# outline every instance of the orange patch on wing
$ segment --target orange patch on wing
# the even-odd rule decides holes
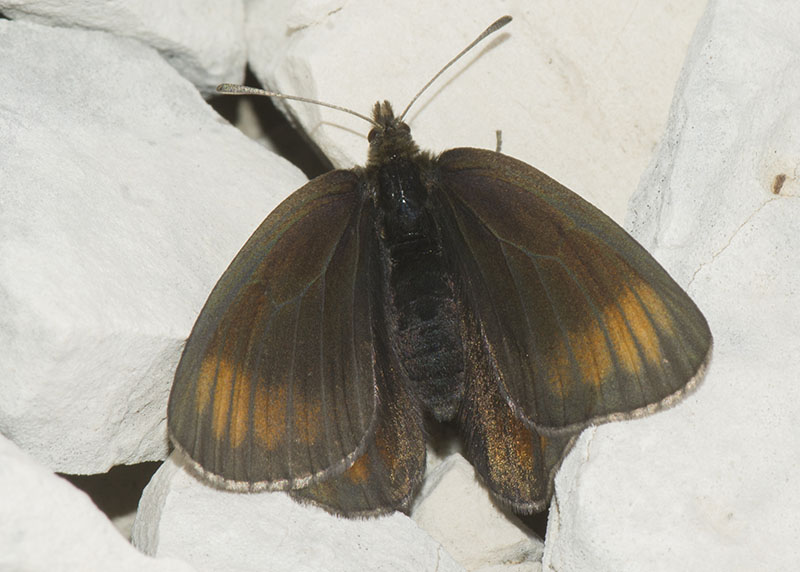
[[[362,454],[350,468],[345,471],[344,475],[352,484],[357,485],[363,484],[368,480],[370,475],[369,460],[367,454]]]
[[[273,388],[271,392],[259,384],[255,389],[253,413],[253,424],[254,434],[258,441],[268,450],[275,450],[284,439],[286,431],[286,418],[287,404],[286,387]]]
[[[635,342],[631,329],[637,327],[637,312],[633,304],[638,305],[638,301],[633,296],[627,288],[618,299],[604,308],[602,312],[604,321],[615,355],[623,369],[629,373],[638,373],[642,371],[643,367],[641,356]],[[641,306],[637,309],[641,313]]]
[[[233,402],[231,412],[229,439],[232,447],[236,448],[240,446],[247,435],[249,428],[249,414],[250,392],[251,384],[249,376],[242,372],[238,373],[233,390]]]
[[[636,288],[636,292],[652,318],[659,327],[665,330],[671,335],[673,335],[674,327],[673,321],[667,308],[662,299],[647,283],[641,282]]]
[[[211,400],[211,395],[216,377],[217,369],[217,361],[206,356],[201,363],[195,393],[196,406],[198,415],[204,413]]]
[[[613,368],[613,361],[604,332],[602,325],[596,322],[591,322],[586,328],[578,332],[569,332],[568,337],[571,349],[580,371],[582,382],[598,386],[602,384],[609,376]]]
[[[658,363],[662,356],[656,327],[672,332],[673,324],[667,308],[656,292],[644,282],[640,282],[634,291],[624,287],[614,303],[608,304],[602,311],[602,323],[590,322],[586,327],[566,333],[569,348],[577,363],[583,382],[598,386],[608,380],[613,370],[615,356],[627,373],[638,374],[643,371],[643,359],[651,363]],[[550,370],[548,377],[552,391],[563,397],[568,393],[571,378],[569,353],[563,340],[551,347],[549,354]],[[611,344],[609,348],[606,331]]]
[[[648,362],[655,363],[659,363],[661,359],[661,349],[657,333],[654,327],[653,322],[639,299],[631,290],[626,289],[618,300],[627,321],[630,326],[631,337],[634,337],[644,355],[644,357]]]
[[[236,370],[226,361],[220,359],[217,370],[212,406],[212,431],[218,441],[223,438],[228,422],[229,417],[232,393],[232,385],[235,378]]]

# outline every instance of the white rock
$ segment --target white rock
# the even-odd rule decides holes
[[[746,2],[727,1],[711,3],[694,39],[670,112],[670,121],[660,149],[631,204],[629,227],[647,248],[659,248],[659,256],[679,281],[688,282],[702,265],[709,264],[747,220],[764,205],[772,201],[783,203],[772,191],[777,175],[787,175],[779,196],[797,196],[800,192],[797,169],[800,152],[800,118],[793,112],[799,45],[795,32],[800,21],[800,12],[794,2],[786,0],[769,5],[749,6]],[[671,196],[676,206],[666,203]],[[774,25],[774,29],[767,30],[760,27]],[[685,210],[695,215],[687,219]]]
[[[346,519],[335,517],[318,508],[300,505],[283,493],[237,493],[220,490],[204,485],[183,469],[173,453],[156,473],[144,492],[132,533],[134,544],[146,554],[176,556],[190,563],[200,571],[239,571],[262,570],[295,572],[324,570],[330,572],[360,570],[396,572],[453,571],[463,570],[442,547],[405,515],[398,513],[385,517],[365,519]]]
[[[82,571],[191,572],[194,568],[174,558],[150,558],[135,550],[117,531],[86,495],[39,464],[4,437],[0,435],[0,543],[0,570]]]
[[[412,510],[412,517],[416,523],[444,546],[452,556],[468,570],[486,572],[493,570],[512,570],[520,572],[540,572],[543,547],[543,541],[530,532],[511,514],[500,509],[492,499],[488,490],[479,483],[473,468],[465,458],[456,453],[449,456],[428,473],[418,499]]]
[[[159,0],[115,2],[107,0],[0,0],[0,12],[11,19],[69,28],[81,28],[105,31],[117,36],[134,38],[157,49],[166,60],[204,93],[211,93],[218,83],[242,81],[246,59],[244,32],[244,10],[241,0],[182,0],[163,2]]]
[[[0,83],[5,89],[0,114],[0,185],[0,346],[0,431],[56,472],[100,473],[115,465],[164,458],[167,451],[165,432],[166,401],[181,347],[213,284],[255,227],[278,202],[305,181],[298,170],[259,148],[223,121],[201,98],[194,87],[172,70],[155,51],[138,42],[98,32],[53,28],[0,20]]]
[[[702,4],[691,0],[632,3],[498,1],[465,4],[451,0],[436,3],[393,0],[376,4],[367,0],[277,3],[271,0],[248,1],[246,22],[250,65],[262,82],[282,92],[316,98],[369,114],[376,100],[390,99],[398,114],[428,79],[495,19],[507,13],[515,18],[510,25],[458,63],[419,100],[408,116],[415,139],[422,148],[439,151],[458,146],[495,148],[495,130],[503,130],[503,151],[539,168],[593,202],[621,223],[628,201],[662,133],[674,87],[692,31],[702,11]],[[343,113],[311,105],[290,102],[292,113],[338,167],[365,163],[369,124]]]
[[[546,571],[795,570],[800,559],[800,467],[796,455],[800,445],[797,421],[800,416],[800,333],[800,204],[797,200],[800,147],[800,110],[797,99],[800,88],[800,12],[795,1],[756,3],[712,0],[698,28],[674,100],[666,137],[632,204],[631,225],[644,243],[685,286],[706,314],[715,337],[714,356],[705,381],[694,395],[674,409],[639,421],[605,425],[584,434],[557,476],[557,501],[552,505],[544,561]],[[779,193],[772,191],[781,174],[787,175]]]

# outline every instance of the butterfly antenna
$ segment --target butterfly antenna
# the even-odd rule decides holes
[[[377,127],[382,127],[374,119],[353,110],[338,105],[299,96],[289,95],[253,87],[235,84],[223,83],[215,87],[218,93],[226,95],[256,95],[315,104],[344,112],[360,118]],[[413,105],[424,91],[450,67],[466,53],[488,36],[497,31],[512,21],[512,17],[507,15],[500,18],[483,31],[479,36],[436,73],[414,97],[399,117],[401,121]]]
[[[341,106],[299,96],[288,95],[248,86],[226,83],[216,86],[216,91],[221,94],[230,95],[257,95],[275,98],[297,101],[314,104],[330,108],[351,114],[364,120],[377,127],[381,125],[371,118],[355,111]]]
[[[498,19],[487,28],[473,41],[465,48],[453,58],[430,79],[425,85],[414,97],[399,116],[399,120],[402,120],[412,106],[420,96],[432,84],[450,67],[465,54],[487,37],[500,29],[512,21],[512,17],[507,15]]]

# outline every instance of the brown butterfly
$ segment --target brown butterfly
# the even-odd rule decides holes
[[[294,496],[348,516],[407,509],[425,468],[424,415],[456,423],[465,444],[465,454],[496,498],[523,513],[542,510],[551,496],[553,476],[575,435],[590,424],[645,415],[677,401],[699,381],[713,342],[706,320],[690,298],[635,240],[595,207],[533,167],[497,152],[461,147],[435,156],[418,150],[405,123],[385,101],[374,106],[366,167],[330,172],[309,182],[278,206],[257,229],[221,277],[196,321],[177,369],[167,411],[170,438],[212,482],[242,490],[290,490]],[[462,53],[510,21],[508,17],[498,20]],[[273,94],[249,88],[220,86],[224,92]]]

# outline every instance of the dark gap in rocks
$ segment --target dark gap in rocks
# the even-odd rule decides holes
[[[524,525],[542,539],[544,540],[546,535],[548,517],[549,515],[549,508],[544,511],[539,513],[528,515],[516,515]]]
[[[333,166],[315,144],[300,130],[295,128],[291,122],[274,104],[271,98],[254,96],[221,96],[210,99],[209,103],[220,115],[239,128],[249,136],[261,142],[270,149],[288,160],[300,169],[310,179],[332,170]],[[248,67],[245,79],[245,85],[262,87]]]
[[[88,495],[99,509],[111,520],[135,514],[143,490],[161,463],[156,461],[127,465],[120,465],[113,467],[106,473],[90,475],[76,475],[57,473],[57,474]],[[121,529],[121,533],[125,534],[130,531]]]
[[[441,457],[445,457],[453,453],[457,452],[463,455],[463,447],[456,423],[444,423],[435,421],[431,416],[426,415],[425,420],[425,429],[427,436],[427,443],[432,451],[437,455]]]

